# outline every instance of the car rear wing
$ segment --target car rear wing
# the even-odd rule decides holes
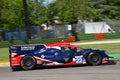
[[[41,49],[43,48],[47,48],[43,45],[18,45],[20,46],[16,45],[12,45],[14,46],[11,46],[10,45],[9,50],[10,55],[12,53],[16,53],[18,55],[27,54],[28,52],[28,54]]]

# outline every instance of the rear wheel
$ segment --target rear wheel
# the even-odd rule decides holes
[[[102,62],[102,57],[100,53],[94,52],[93,52],[89,53],[89,55],[87,57],[87,63],[91,65],[100,65]]]
[[[30,70],[34,68],[35,68],[36,61],[35,61],[34,57],[30,56],[26,56],[22,58],[24,59],[21,60],[21,67],[25,70]]]

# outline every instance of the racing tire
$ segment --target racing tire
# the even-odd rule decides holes
[[[90,52],[87,57],[87,63],[90,65],[94,66],[102,64],[102,57],[100,53],[94,52]]]
[[[34,57],[30,56],[26,56],[24,57],[23,57],[21,61],[21,65],[22,69],[26,70],[30,70],[34,69],[36,64],[36,59],[35,61]]]

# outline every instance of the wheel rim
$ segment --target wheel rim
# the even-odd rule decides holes
[[[91,57],[92,62],[97,62],[101,59],[100,58],[97,54],[93,54]]]
[[[29,60],[31,61],[27,60],[24,62],[24,66],[29,67],[33,66],[33,60]]]
[[[93,65],[98,65],[102,63],[102,55],[101,57],[100,53],[92,52],[88,55],[87,63],[88,61],[88,64]]]

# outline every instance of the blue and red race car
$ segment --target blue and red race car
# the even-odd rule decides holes
[[[97,65],[104,64],[108,63],[110,57],[107,55],[105,50],[94,49],[90,48],[92,49],[83,49],[71,44],[71,43],[66,42],[62,41],[61,42],[57,42],[49,44],[37,44],[21,45],[14,45],[9,47],[10,57],[10,65],[13,71],[17,69],[30,70],[36,68],[38,66],[54,66],[58,65],[61,66],[78,65],[86,64],[93,65]]]

